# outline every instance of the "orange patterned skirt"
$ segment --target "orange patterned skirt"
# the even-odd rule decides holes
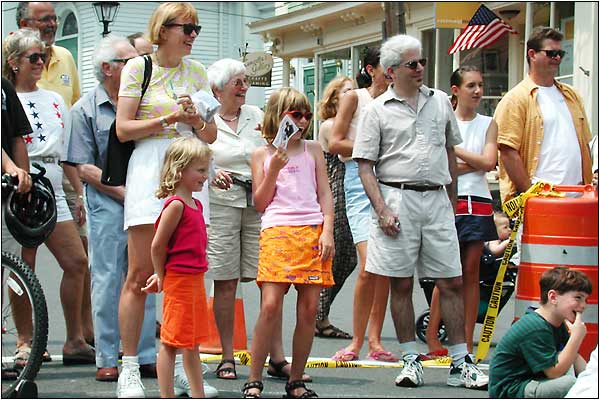
[[[163,315],[160,339],[163,344],[173,347],[191,349],[195,348],[208,337],[208,309],[204,283],[204,273],[190,274],[167,270],[164,278],[163,287],[164,294],[163,303]]]
[[[320,285],[324,287],[330,287],[334,285],[331,267],[332,259],[321,261],[319,254],[319,240],[322,230],[322,225],[307,225],[305,226],[278,226],[265,229],[260,233],[257,283],[266,282]]]

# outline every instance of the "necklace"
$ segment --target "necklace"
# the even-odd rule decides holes
[[[239,109],[237,113],[233,118],[230,119],[226,118],[221,114],[219,114],[220,118],[227,122],[232,122],[236,121],[239,117]]]

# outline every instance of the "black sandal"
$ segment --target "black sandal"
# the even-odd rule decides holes
[[[320,328],[316,326],[314,336],[324,338],[350,339],[354,338],[348,333],[343,331],[335,326],[331,324],[330,325]]]
[[[307,389],[304,382],[300,380],[288,382],[285,387],[286,394],[283,398],[296,398],[300,399],[313,398],[318,398],[318,396],[313,390]],[[296,396],[291,393],[294,390],[300,388],[304,388],[305,390],[300,396]]]
[[[261,398],[261,394],[263,390],[263,385],[261,381],[253,381],[249,382],[246,382],[242,388],[242,392],[243,398]],[[257,389],[260,391],[258,394],[254,393],[246,393],[246,392],[251,389]]]
[[[214,372],[217,378],[220,379],[229,380],[233,380],[237,379],[237,375],[235,367],[235,360],[233,359],[223,359],[218,365],[215,371]],[[231,373],[235,376],[233,377],[224,377],[223,374],[225,373]],[[233,367],[223,367],[223,365],[228,363],[233,365]]]
[[[290,377],[288,373],[282,369],[290,363],[285,359],[281,361],[276,363],[269,357],[269,366],[267,369],[267,375],[273,378],[289,380]],[[308,378],[301,380],[304,382],[312,382],[312,378],[307,374],[302,374]]]

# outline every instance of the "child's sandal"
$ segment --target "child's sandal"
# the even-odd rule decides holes
[[[242,392],[243,398],[261,398],[261,394],[263,390],[263,385],[261,381],[253,381],[249,382],[246,382],[242,388]],[[258,389],[260,393],[246,393],[251,389]]]
[[[217,378],[222,379],[229,380],[233,380],[237,379],[237,375],[235,367],[235,360],[233,359],[223,359],[218,365],[215,371],[214,372]],[[234,366],[232,367],[223,367],[224,364],[231,364]],[[223,375],[226,374],[233,374],[233,377],[227,377]]]
[[[312,390],[306,388],[304,381],[300,380],[295,381],[287,382],[285,388],[286,394],[283,398],[295,398],[299,399],[314,398],[318,398],[318,395]],[[299,388],[304,388],[305,390],[301,395],[297,396],[293,395],[292,391]]]

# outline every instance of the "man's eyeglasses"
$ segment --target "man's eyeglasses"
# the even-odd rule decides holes
[[[58,19],[56,15],[47,15],[42,18],[38,19],[30,18],[27,19],[30,20],[37,21],[38,23],[42,23],[47,24],[51,22],[57,23]]]
[[[565,57],[566,51],[562,50],[551,50],[539,49],[541,50],[537,50],[537,52],[545,52],[546,56],[550,58],[555,58],[559,55],[561,59]]]
[[[411,61],[404,64],[403,65],[408,68],[414,70],[416,70],[419,63],[422,67],[425,67],[427,62],[427,60],[426,58],[422,58],[422,59]]]
[[[136,57],[131,57],[129,58],[124,58],[126,59],[120,58],[112,59],[109,61],[114,62],[119,62],[125,64],[130,60]]]
[[[189,24],[167,23],[169,24],[163,24],[163,26],[168,27],[172,27],[176,26],[184,28],[183,29],[183,33],[186,35],[191,35],[193,31],[194,32],[198,35],[201,30],[201,26],[199,25]]]
[[[291,111],[286,112],[282,113],[285,115],[289,115],[293,118],[299,120],[303,117],[308,121],[312,120],[313,114],[313,113],[309,111],[305,113],[300,112],[302,111],[297,110],[293,110]]]
[[[28,58],[31,64],[33,64],[37,63],[40,59],[45,63],[47,56],[45,53],[33,53],[28,56],[23,56],[27,58]]]
[[[234,81],[232,81],[233,85],[233,86],[238,87],[242,87],[244,86],[249,87],[249,83],[247,79],[246,78],[244,79],[237,79]]]

